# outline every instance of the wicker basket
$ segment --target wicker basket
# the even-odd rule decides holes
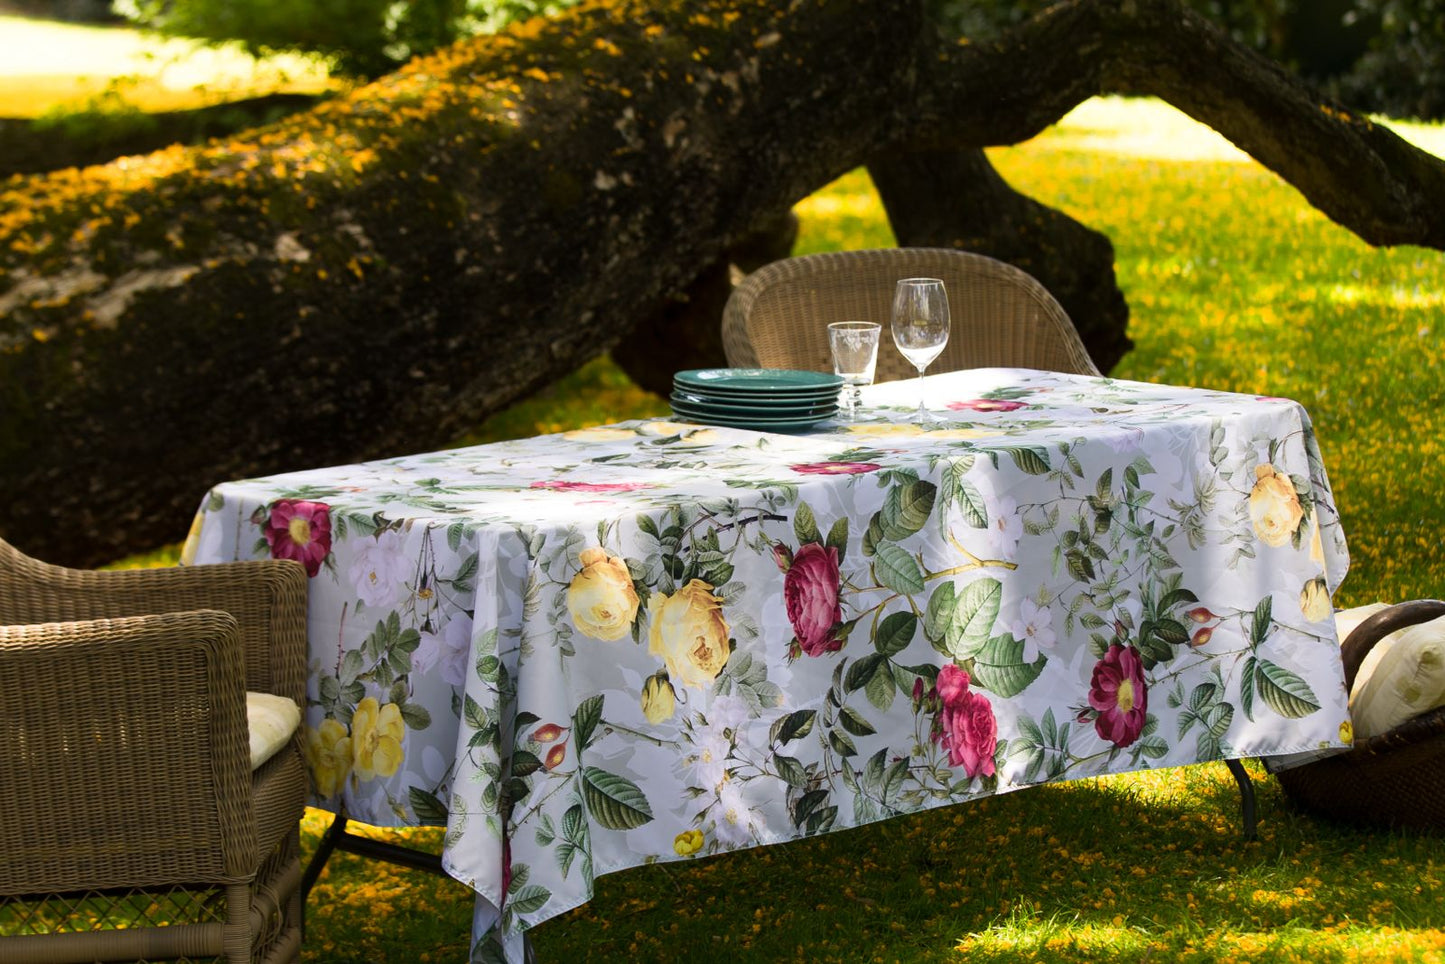
[[[1356,742],[1352,750],[1276,774],[1289,799],[1304,812],[1363,827],[1445,832],[1445,707],[1413,718],[1387,732]],[[1366,653],[1380,640],[1396,630],[1445,615],[1445,601],[1417,600],[1389,607],[1368,618],[1351,633],[1342,646],[1346,686],[1351,689]]]

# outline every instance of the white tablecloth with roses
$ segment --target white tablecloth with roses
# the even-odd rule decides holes
[[[226,484],[207,495],[183,556],[189,563],[274,556],[300,560],[310,575],[310,677],[305,740],[318,803],[375,825],[446,824],[444,867],[479,893],[474,960],[516,958],[524,930],[590,899],[595,876],[657,860],[678,860],[807,836],[1055,779],[1349,745],[1349,722],[1330,604],[1349,562],[1323,465],[1306,411],[1288,400],[1032,371],[989,369],[930,376],[925,393],[945,424],[928,431],[910,423],[919,388],[914,380],[869,387],[864,421],[790,436],[666,421],[641,422]]]

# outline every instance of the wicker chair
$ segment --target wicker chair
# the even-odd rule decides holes
[[[908,277],[932,277],[944,280],[950,304],[953,329],[947,347],[930,369],[935,372],[980,367],[1017,367],[1099,375],[1068,316],[1046,288],[1022,270],[991,258],[954,249],[928,248],[894,248],[815,254],[777,261],[747,276],[733,291],[722,316],[722,339],[729,366],[743,368],[779,368],[833,371],[825,323],[844,320],[867,320],[883,324],[885,346],[879,353],[874,381],[883,382],[917,375],[916,369],[898,353],[886,347],[893,294],[897,280]]]
[[[0,540],[0,884],[0,962],[70,962],[219,958],[229,962],[299,960],[301,937],[299,829],[308,784],[298,736],[252,773],[244,698],[247,690],[285,695],[305,706],[305,576],[301,566],[285,561],[110,572],[75,571],[37,562]]]
[[[1275,774],[1289,799],[1300,809],[1329,819],[1358,826],[1436,832],[1445,831],[1445,707],[1422,714],[1376,736],[1356,741],[1351,750]],[[1346,689],[1351,689],[1365,656],[1376,643],[1397,630],[1445,615],[1445,602],[1437,600],[1413,600],[1384,609],[1362,622],[1342,644]]]

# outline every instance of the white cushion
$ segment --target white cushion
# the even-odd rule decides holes
[[[1445,616],[1400,630],[1381,639],[1365,657],[1351,692],[1349,702],[1355,737],[1359,740],[1381,734],[1418,715],[1445,705]],[[1364,619],[1385,607],[1382,602],[1336,614],[1336,626],[1342,640]]]
[[[290,740],[300,725],[301,711],[295,701],[285,697],[267,693],[247,692],[246,697],[250,745],[251,769],[255,770],[268,760]]]

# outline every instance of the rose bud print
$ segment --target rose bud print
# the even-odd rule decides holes
[[[532,735],[532,739],[538,742],[545,743],[551,743],[558,739],[564,731],[562,727],[554,723],[548,723],[538,728]]]

